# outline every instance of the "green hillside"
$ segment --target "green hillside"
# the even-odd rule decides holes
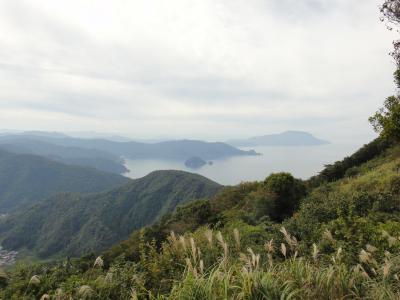
[[[24,154],[14,154],[0,150],[0,213],[5,213],[29,206],[34,203],[45,198],[60,192],[77,192],[88,193],[104,191],[125,184],[131,180],[122,176],[114,174],[99,171],[93,168],[65,165],[39,156]]]
[[[157,224],[135,232],[125,241],[114,246],[97,258],[94,254],[66,262],[14,267],[9,274],[8,284],[0,294],[7,299],[28,299],[45,294],[80,297],[87,291],[89,299],[342,299],[398,299],[400,295],[399,275],[400,243],[400,145],[396,144],[382,151],[375,149],[374,142],[362,148],[375,153],[371,159],[359,164],[351,164],[341,179],[329,181],[325,180],[315,187],[315,179],[306,182],[295,179],[288,173],[271,174],[264,182],[253,182],[225,188],[210,200],[200,200],[178,207],[177,211],[162,218]],[[28,284],[35,274],[40,283]],[[115,226],[119,226],[118,218],[114,218]],[[335,164],[343,165],[348,158]]]
[[[279,230],[282,225],[292,232],[305,246],[309,246],[318,241],[326,230],[337,231],[336,225],[346,220],[345,226],[357,226],[352,218],[370,224],[370,229],[359,224],[361,230],[375,229],[375,235],[379,235],[380,226],[387,223],[391,226],[400,220],[400,145],[387,149],[383,154],[379,154],[373,159],[352,168],[351,174],[337,181],[324,183],[316,188],[309,188],[306,197],[304,191],[312,180],[304,182],[294,179],[290,174],[284,173],[273,174],[263,182],[254,182],[244,183],[235,187],[227,187],[216,197],[210,201],[201,200],[179,208],[175,214],[165,217],[159,224],[140,232],[135,232],[129,240],[115,246],[109,251],[104,254],[107,259],[112,260],[122,254],[133,260],[138,259],[140,255],[139,243],[140,235],[144,233],[144,237],[150,241],[154,239],[158,242],[165,240],[173,230],[177,235],[195,231],[202,226],[208,226],[230,234],[233,229],[243,227],[244,232],[250,230],[250,242],[260,245],[251,245],[261,250],[264,245],[265,239],[275,238],[279,240]],[[354,248],[354,253],[348,253],[349,259],[357,255],[357,251],[368,243],[377,243],[368,239],[373,237],[372,232],[359,235],[349,232],[347,238],[352,239],[345,241],[345,236],[341,236],[342,243],[346,242]],[[353,239],[356,235],[361,239],[357,244]],[[375,145],[371,143],[367,147]]]
[[[9,152],[21,154],[29,154],[42,156],[61,163],[95,168],[102,171],[120,174],[124,174],[127,170],[124,165],[124,161],[118,156],[104,151],[93,149],[88,149],[76,147],[66,147],[45,142],[28,137],[12,136],[5,135],[0,137],[0,149]]]
[[[54,146],[61,146],[65,148],[85,149],[105,153],[111,154],[118,157],[123,157],[131,159],[170,159],[184,161],[189,158],[195,156],[200,157],[206,160],[211,160],[236,156],[248,156],[259,155],[253,150],[241,150],[225,143],[219,142],[208,142],[196,140],[176,140],[153,143],[145,143],[132,141],[120,142],[103,139],[84,139],[68,137],[57,137],[31,134],[27,133],[25,134],[0,136],[0,145],[2,141],[17,140],[26,140],[40,144],[40,142],[50,144]]]
[[[91,251],[98,252],[127,237],[133,230],[153,223],[163,215],[174,210],[177,205],[196,199],[212,197],[220,189],[219,185],[201,176],[179,171],[156,171],[143,178],[135,180],[124,186],[101,194],[83,195],[70,193],[59,194],[18,213],[9,215],[0,225],[0,242],[7,249],[19,250],[24,249],[33,254],[37,254],[42,258],[58,255],[76,256]]]

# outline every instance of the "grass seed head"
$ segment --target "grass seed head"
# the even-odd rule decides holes
[[[78,295],[82,298],[80,299],[89,299],[93,297],[94,296],[94,292],[92,288],[91,287],[87,285],[84,285],[80,287],[78,291]]]
[[[285,244],[283,243],[281,243],[281,252],[286,259],[287,254],[287,250]]]
[[[104,262],[102,258],[101,257],[100,255],[99,257],[97,257],[94,263],[93,267],[103,268],[104,264]]]
[[[211,247],[212,247],[213,241],[213,231],[211,229],[207,229],[204,233],[205,236],[210,246]]]
[[[234,238],[235,240],[236,248],[239,250],[241,246],[240,240],[240,236],[239,232],[237,228],[236,227],[233,231]]]
[[[32,276],[29,282],[29,285],[39,285],[41,282],[40,277],[37,275],[33,275],[35,276]]]

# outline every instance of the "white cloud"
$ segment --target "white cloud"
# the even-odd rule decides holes
[[[373,135],[365,120],[393,90],[391,75],[394,68],[388,55],[394,37],[379,21],[378,0],[364,0],[362,6],[357,0],[256,0],[252,1],[232,0],[153,0],[118,1],[5,0],[0,3],[0,111],[1,127],[24,129],[63,130],[92,130],[113,131],[148,138],[156,136],[219,137],[247,136],[294,128],[312,131],[326,138],[358,136],[365,141]]]

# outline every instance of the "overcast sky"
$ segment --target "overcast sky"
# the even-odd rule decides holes
[[[396,34],[388,31],[379,20],[379,0],[162,0],[64,1],[50,0],[0,0],[0,128],[35,130],[113,132],[140,138],[190,138],[223,139],[273,133],[290,129],[305,130],[327,139],[366,142],[374,136],[367,119],[395,89],[392,80],[394,65],[388,54]]]

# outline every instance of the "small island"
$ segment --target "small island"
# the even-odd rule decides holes
[[[185,161],[185,166],[192,169],[197,169],[202,167],[208,163],[200,157],[191,157]]]

